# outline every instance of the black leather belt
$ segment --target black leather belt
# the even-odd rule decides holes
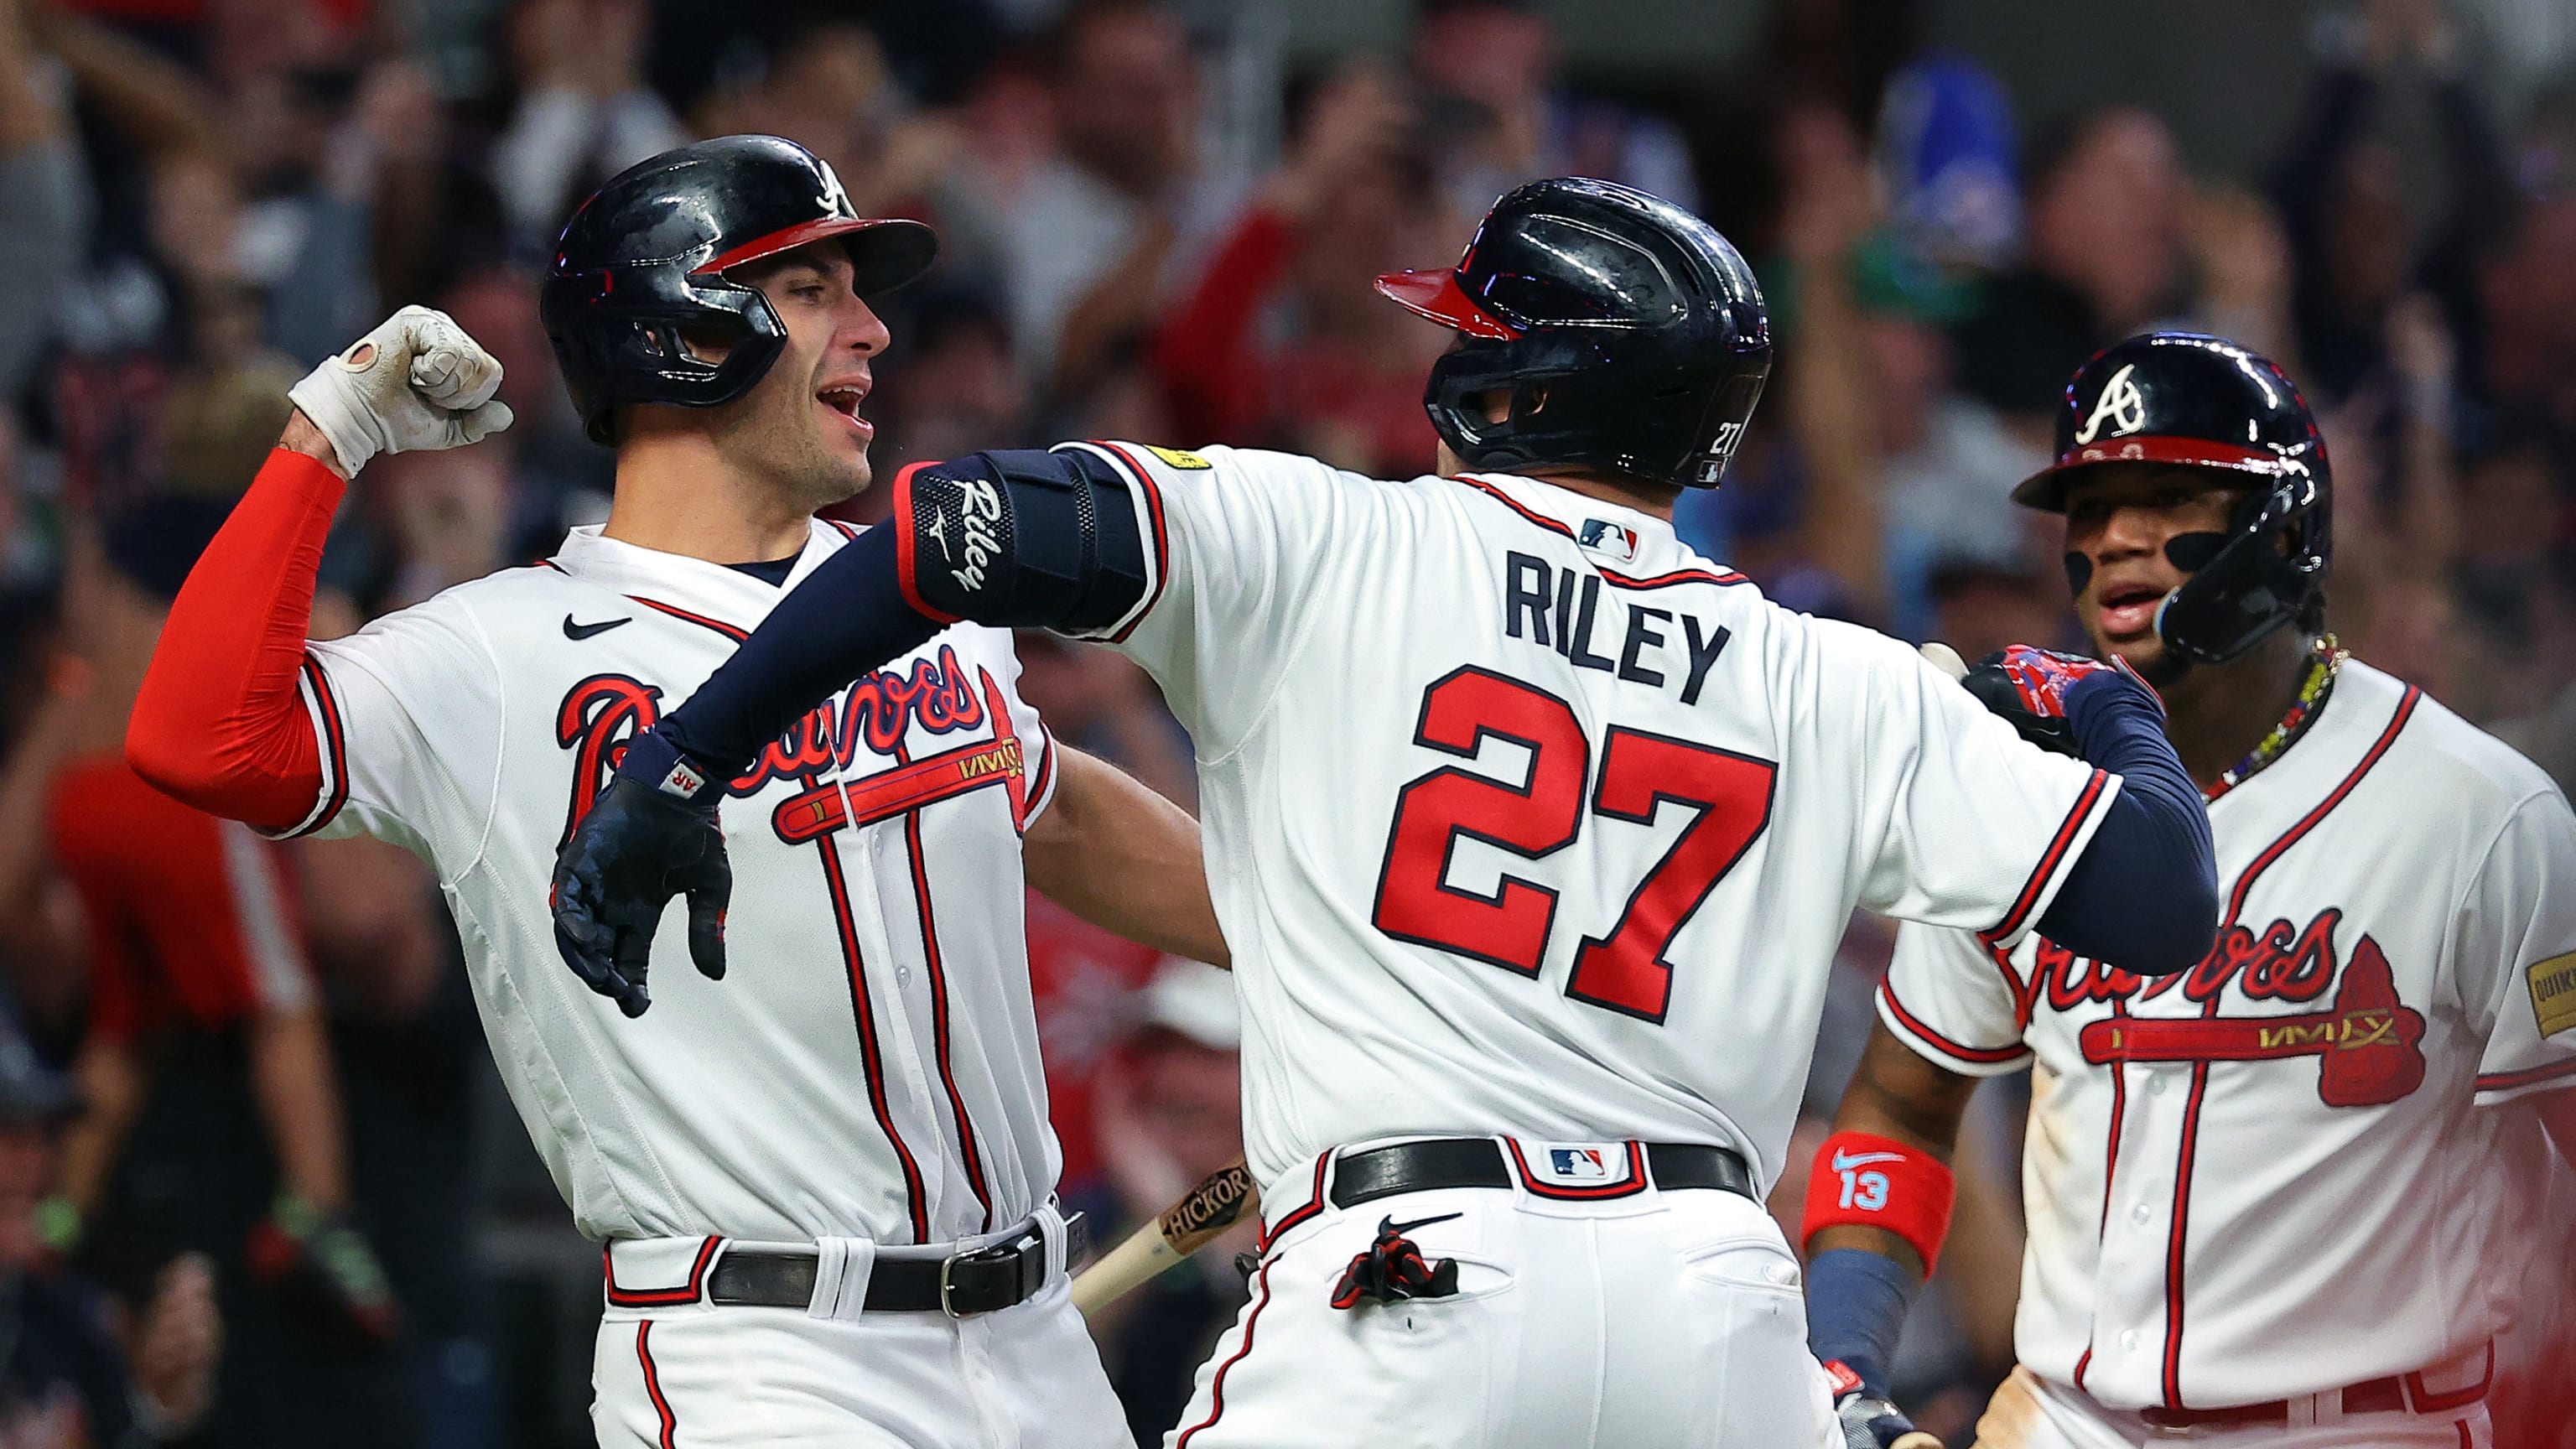
[[[1400,1193],[1453,1188],[1506,1188],[1514,1185],[1514,1172],[1502,1147],[1491,1138],[1459,1138],[1422,1141],[1342,1153],[1335,1161],[1329,1198],[1341,1208]],[[1736,1151],[1711,1145],[1654,1143],[1643,1146],[1650,1182],[1659,1189],[1720,1189],[1759,1200],[1750,1167]]]
[[[1044,1237],[1034,1226],[1017,1239],[982,1250],[941,1259],[877,1256],[871,1268],[862,1309],[869,1312],[943,1312],[954,1318],[992,1312],[1017,1305],[1036,1295],[1047,1283],[1047,1251]],[[716,1304],[804,1309],[812,1302],[820,1256],[812,1251],[736,1248],[727,1250],[713,1268],[707,1292],[710,1301]]]

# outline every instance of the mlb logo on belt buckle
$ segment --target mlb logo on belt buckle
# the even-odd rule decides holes
[[[1593,1180],[1608,1180],[1609,1172],[1603,1149],[1596,1147],[1551,1147],[1548,1151],[1552,1175],[1560,1181]]]
[[[1643,1186],[1639,1160],[1628,1142],[1534,1142],[1525,1144],[1515,1141],[1510,1144],[1527,1189],[1542,1196],[1616,1196]]]

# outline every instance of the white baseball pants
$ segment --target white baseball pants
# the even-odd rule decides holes
[[[1270,1231],[1248,1305],[1200,1372],[1190,1408],[1165,1442],[1168,1449],[1648,1449],[1823,1449],[1838,1445],[1825,1373],[1806,1348],[1801,1269],[1761,1205],[1727,1190],[1651,1188],[1603,1201],[1550,1200],[1521,1187],[1417,1191],[1335,1209],[1325,1196],[1269,1204]],[[1382,1220],[1422,1224],[1408,1233],[1428,1259],[1459,1262],[1458,1294],[1334,1310],[1329,1301],[1353,1257],[1369,1248]]]
[[[2105,1408],[2085,1393],[2016,1367],[1991,1401],[1977,1428],[1976,1449],[2143,1449],[2187,1443],[2215,1449],[2451,1449],[2492,1449],[2487,1409],[2481,1403],[2438,1415],[2383,1411],[2344,1418],[2320,1395],[2293,1405],[2294,1415],[2309,1422],[2161,1430],[2145,1423],[2136,1413]]]

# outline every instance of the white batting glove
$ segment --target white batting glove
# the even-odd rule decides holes
[[[511,425],[512,411],[494,397],[502,380],[502,366],[446,313],[417,305],[405,307],[343,353],[326,361],[290,390],[290,398],[330,443],[345,471],[353,475],[378,453],[445,449],[472,444]]]

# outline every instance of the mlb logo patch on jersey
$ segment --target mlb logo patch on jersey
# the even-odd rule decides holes
[[[1552,1143],[1529,1143],[1520,1155],[1526,1169],[1527,1186],[1542,1194],[1565,1190],[1596,1190],[1621,1186],[1631,1178],[1634,1160],[1625,1142]]]
[[[1584,521],[1578,533],[1578,541],[1582,547],[1621,562],[1634,561],[1638,540],[1634,530],[1619,524],[1597,519]]]

